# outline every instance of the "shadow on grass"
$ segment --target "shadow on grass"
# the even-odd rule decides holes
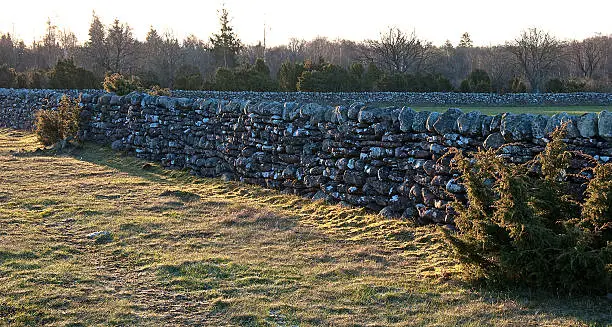
[[[50,150],[40,150],[15,154],[19,156],[69,156],[93,164],[108,167],[151,182],[174,185],[189,184],[207,184],[220,193],[226,193],[230,196],[257,199],[266,198],[263,202],[272,205],[283,202],[278,192],[255,186],[249,186],[231,182],[227,183],[220,180],[192,176],[186,171],[164,169],[161,165],[147,162],[124,153],[116,152],[107,147],[86,143],[82,147],[61,153]],[[612,313],[612,303],[604,297],[577,297],[559,296],[549,292],[518,289],[497,290],[482,286],[476,286],[460,281],[453,282],[459,289],[468,291],[471,295],[465,298],[466,302],[472,300],[491,305],[514,303],[519,308],[509,314],[533,316],[544,315],[554,318],[574,318],[589,326],[605,326],[610,324]],[[168,266],[163,272],[169,276],[186,278],[183,287],[190,287],[192,280],[182,275],[192,276],[198,283],[201,276],[218,275],[215,264],[191,264],[174,267]],[[338,222],[330,225],[321,223],[324,228],[336,229],[340,230],[348,222],[361,227],[361,223],[350,221],[355,219],[355,215],[349,215],[319,205],[314,211],[304,211],[305,214],[317,215],[321,212],[328,215],[336,215],[332,219]],[[175,197],[187,202],[200,200],[200,195],[181,190],[177,186],[177,190],[166,191],[158,196]],[[401,232],[396,231],[396,236],[405,241],[414,240],[414,233],[423,233],[409,227],[402,226]],[[359,289],[356,296],[363,301],[368,302],[373,291],[369,289]],[[277,221],[267,216],[261,216],[257,222],[263,225],[278,225]],[[296,210],[306,206],[311,200],[296,200],[295,206]],[[0,253],[0,259],[11,259],[18,254],[8,253]],[[223,222],[231,225],[253,223],[249,221],[228,221]],[[253,317],[246,316],[239,321],[248,325]],[[477,313],[485,320],[489,312]],[[389,301],[403,301],[390,296]],[[294,227],[279,225],[281,229]]]

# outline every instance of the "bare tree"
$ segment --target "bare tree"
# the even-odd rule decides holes
[[[184,60],[184,64],[194,66],[199,68],[201,76],[210,77],[214,72],[214,59],[205,42],[192,34],[183,40],[181,49],[182,51],[182,56]]]
[[[73,59],[77,53],[78,47],[78,40],[76,36],[72,31],[64,29],[65,30],[60,31],[58,35],[59,41],[60,46],[63,52],[63,57],[66,58]]]
[[[482,59],[482,67],[480,67],[488,72],[493,90],[499,93],[505,92],[509,88],[510,80],[517,75],[519,69],[515,57],[502,46],[494,46],[492,47],[483,48]]]
[[[291,38],[287,46],[287,50],[289,51],[290,57],[290,61],[293,62],[300,60],[300,61],[304,59],[304,56],[306,41],[302,39],[292,38]]]
[[[581,42],[577,41],[573,41],[570,45],[571,58],[573,63],[581,73],[583,77],[592,78],[594,73],[603,62],[607,55],[608,49],[606,37],[598,36],[594,37],[588,38]]]
[[[531,86],[533,92],[538,93],[541,91],[547,78],[560,59],[562,43],[550,33],[539,30],[536,28],[529,28],[528,30],[524,30],[519,37],[509,44],[509,50],[516,56],[525,75]]]
[[[62,52],[59,44],[58,37],[58,30],[57,26],[53,24],[50,18],[46,22],[47,27],[46,32],[40,45],[40,49],[42,54],[42,60],[40,64],[40,68],[49,68],[56,64],[58,60],[62,58]]]
[[[90,67],[96,75],[103,76],[109,69],[109,56],[108,49],[106,45],[106,34],[105,27],[94,11],[92,14],[92,19],[89,30],[89,39],[85,44],[84,50],[89,60],[83,61],[86,63],[86,67]]]
[[[402,32],[399,28],[391,27],[387,32],[381,33],[380,40],[369,40],[365,41],[369,48],[369,59],[377,63],[380,67],[388,72],[395,73],[401,73],[418,72],[423,69],[428,58],[432,47],[431,43],[418,39],[415,32],[408,34]]]

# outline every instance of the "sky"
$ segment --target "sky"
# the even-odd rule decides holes
[[[218,10],[224,5],[228,10],[236,33],[245,44],[256,44],[263,40],[264,24],[267,28],[266,42],[268,46],[286,44],[290,38],[310,40],[318,36],[325,36],[332,40],[339,38],[360,41],[367,39],[377,39],[381,33],[390,27],[397,27],[407,32],[415,31],[420,38],[441,46],[447,40],[456,45],[464,31],[469,33],[475,45],[489,45],[502,44],[515,38],[525,29],[535,27],[548,31],[563,40],[582,39],[598,34],[612,35],[612,0],[585,0],[575,1],[529,0],[496,1],[466,0],[404,0],[345,1],[319,0],[296,1],[292,0],[204,0],[194,1],[178,0],[154,1],[105,0],[101,1],[75,0],[29,0],[25,1],[3,0],[0,13],[0,33],[14,33],[28,44],[35,40],[40,40],[45,30],[48,18],[61,29],[70,30],[76,34],[80,42],[86,41],[93,10],[107,26],[116,18],[129,24],[138,40],[143,40],[151,25],[161,33],[169,31],[181,40],[191,34],[205,40],[219,29]]]

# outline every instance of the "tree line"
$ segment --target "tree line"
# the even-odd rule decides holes
[[[99,16],[93,13],[87,41],[81,45],[73,33],[55,26],[49,19],[43,38],[28,45],[8,33],[0,35],[0,88],[100,88],[105,77],[121,75],[143,88],[155,87],[191,90],[308,91],[336,92],[343,91],[408,91],[421,92],[444,91],[469,92],[576,92],[587,91],[612,92],[612,36],[597,35],[583,40],[562,41],[550,33],[536,28],[525,29],[516,38],[501,45],[475,47],[469,33],[464,33],[455,46],[450,40],[440,47],[420,38],[415,32],[407,33],[393,26],[381,33],[378,39],[359,42],[321,37],[310,40],[289,39],[288,44],[267,48],[261,44],[245,45],[233,30],[228,12],[224,7],[219,13],[219,30],[206,41],[191,35],[180,41],[170,32],[161,33],[152,27],[143,41],[135,39],[129,24],[115,19],[111,25],[105,25]]]

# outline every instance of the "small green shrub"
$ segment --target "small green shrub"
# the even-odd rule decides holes
[[[141,89],[141,84],[138,78],[134,76],[129,77],[129,78],[117,73],[115,73],[110,75],[106,75],[103,83],[103,87],[106,92],[111,92],[116,94],[120,96],[126,95],[132,92],[137,91]]]
[[[461,172],[464,185],[466,186],[469,206],[456,202],[454,207],[458,213],[456,221],[459,233],[444,232],[470,275],[497,284],[521,284],[531,287],[550,289],[562,293],[604,293],[610,291],[612,266],[612,164],[596,164],[583,199],[579,201],[571,195],[569,184],[565,182],[571,155],[561,140],[564,133],[562,128],[553,133],[553,139],[542,153],[529,163],[520,165],[505,162],[491,150],[478,152],[471,159],[457,151],[455,158],[455,168]]]
[[[476,69],[470,73],[466,79],[461,82],[460,87],[460,91],[464,93],[488,93],[492,92],[491,80],[487,72],[480,69]]]
[[[78,99],[72,100],[64,94],[57,109],[58,110],[41,110],[36,113],[36,134],[40,142],[46,146],[52,145],[62,141],[68,141],[76,136],[79,126],[79,119],[80,111]]]

